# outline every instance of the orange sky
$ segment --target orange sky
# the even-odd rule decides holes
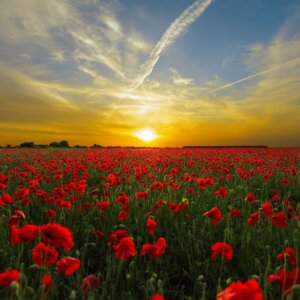
[[[230,23],[230,7],[226,10],[222,1],[206,1],[206,6],[201,12],[200,1],[178,1],[176,5],[167,0],[163,7],[142,1],[125,4],[118,1],[99,2],[74,0],[30,1],[4,0],[1,5],[0,21],[0,145],[17,145],[25,141],[33,141],[37,144],[47,144],[53,141],[68,140],[71,145],[91,145],[95,143],[103,145],[170,146],[197,145],[241,145],[300,146],[300,6],[289,0],[273,11],[269,0],[270,10],[255,16],[261,31],[250,24]],[[139,130],[150,128],[157,134],[154,140],[146,143],[137,137]],[[242,4],[236,4],[234,12],[246,13]],[[220,30],[227,34],[227,39],[223,39]],[[185,10],[185,22],[180,23]],[[231,22],[243,22],[242,18]],[[193,14],[198,9],[197,17]]]

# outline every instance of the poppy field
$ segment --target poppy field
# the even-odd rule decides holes
[[[2,149],[0,156],[0,299],[138,299],[142,300],[185,299],[251,300],[272,299],[300,299],[300,210],[299,149],[222,148],[218,149],[122,149]]]

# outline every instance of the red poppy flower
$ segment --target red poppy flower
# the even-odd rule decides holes
[[[178,203],[180,204],[169,202],[168,205],[170,209],[171,209],[174,214],[178,214],[181,210],[185,209],[188,206],[184,203]]]
[[[119,221],[121,222],[125,221],[128,217],[128,214],[126,210],[121,210],[123,211],[120,211],[118,218]]]
[[[51,286],[53,281],[51,275],[47,274],[43,275],[40,281],[40,284],[43,285],[44,285],[44,291],[47,292]]]
[[[18,217],[19,221],[23,221],[26,217],[23,211],[18,210],[14,210],[13,213],[15,215]]]
[[[210,210],[204,213],[203,216],[207,216],[208,217],[212,219],[210,220],[212,220],[214,224],[218,224],[222,218],[222,214],[221,210],[217,207],[215,207]]]
[[[148,234],[151,235],[153,235],[156,229],[157,225],[156,221],[150,218],[148,218],[147,223]]]
[[[41,226],[42,237],[42,241],[46,244],[48,244],[56,248],[61,247],[62,247],[67,251],[69,251],[74,246],[72,233],[69,228],[63,226],[57,223],[48,223],[48,224]]]
[[[145,191],[141,191],[143,192],[136,192],[136,199],[139,200],[142,198],[148,199],[149,198],[149,194]]]
[[[165,187],[166,186],[162,183],[158,181],[156,181],[149,187],[152,189],[156,190],[160,190],[160,191],[164,189]]]
[[[296,263],[296,253],[294,249],[290,247],[287,247],[284,251],[278,254],[277,259],[278,260],[280,261],[285,259],[284,258],[286,255],[288,258],[289,263],[292,265],[296,265],[297,261]]]
[[[206,180],[203,178],[199,177],[197,180],[197,182],[200,187],[200,188],[204,190],[206,187]]]
[[[160,209],[160,207],[165,205],[166,203],[166,201],[162,199],[161,199],[157,200],[157,201],[153,206],[153,210],[156,211],[159,209]]]
[[[14,202],[14,199],[8,194],[3,194],[1,198],[0,196],[0,201],[2,204],[3,205],[8,205]]]
[[[116,203],[122,203],[123,205],[127,205],[129,201],[129,197],[123,192],[120,193],[120,194],[115,200]]]
[[[213,178],[209,176],[209,178],[208,176],[205,180],[206,185],[208,185],[213,186],[214,184]]]
[[[28,180],[27,184],[28,182],[28,184],[31,188],[37,185],[38,184],[38,180],[34,179],[30,180]]]
[[[155,294],[151,299],[152,300],[165,300],[164,296],[163,296],[159,294]]]
[[[81,287],[84,295],[87,295],[89,291],[95,288],[100,286],[100,279],[95,276],[96,275],[91,274],[84,278],[81,284]]]
[[[44,214],[45,218],[48,219],[54,218],[56,214],[56,211],[52,209],[47,210]]]
[[[230,212],[230,215],[229,215],[231,219],[233,219],[237,218],[237,219],[241,217],[240,210],[236,209],[232,209]]]
[[[279,212],[275,214],[274,214],[271,219],[272,224],[279,227],[283,228],[287,226],[287,217],[284,212]]]
[[[106,234],[104,232],[100,231],[94,231],[93,233],[99,237],[101,238]]]
[[[294,269],[290,274],[285,268],[281,268],[276,274],[273,274],[268,277],[268,281],[271,282],[275,281],[276,282],[281,286],[283,292],[285,292],[289,291],[294,284],[300,284],[300,268],[298,268]]]
[[[258,210],[257,212],[254,213],[250,215],[250,217],[248,219],[248,224],[252,226],[256,226],[258,223],[260,219]]]
[[[269,202],[264,202],[261,206],[261,208],[266,218],[272,217],[271,216],[273,212],[272,204]]]
[[[214,192],[214,196],[219,196],[223,198],[224,198],[226,197],[228,193],[225,187],[221,186],[218,190],[219,191]]]
[[[19,223],[19,219],[18,216],[14,215],[12,215],[9,219],[8,224],[7,222],[8,226],[14,226],[18,224]]]
[[[11,237],[10,238],[10,242],[12,245],[24,243],[29,243],[35,239],[39,233],[39,226],[28,224],[27,224],[20,228],[18,228],[14,225],[13,224],[10,228]]]
[[[58,257],[58,252],[54,249],[49,247],[43,243],[39,243],[33,248],[32,253],[32,258],[33,262],[39,266],[49,266],[53,264],[54,264]]]
[[[142,249],[140,253],[140,255],[150,254],[148,255],[152,256],[150,257],[157,258],[165,254],[165,250],[167,246],[166,240],[164,238],[160,237],[154,245],[150,244],[146,244],[142,245]]]
[[[211,248],[213,252],[211,258],[212,260],[216,260],[218,255],[222,256],[227,261],[231,260],[233,255],[233,251],[231,246],[225,242],[217,242],[211,246]]]
[[[251,192],[250,192],[246,195],[245,200],[251,203],[252,204],[254,204],[256,202],[256,198],[254,194]]]
[[[184,217],[186,220],[190,219],[190,214],[189,213],[185,213],[184,216]]]
[[[127,237],[128,237],[128,232],[127,234],[126,230],[119,229],[114,232],[115,233],[110,234],[109,238],[109,242],[111,246],[112,245],[114,241],[115,242],[119,243],[120,242],[122,238]]]
[[[19,188],[16,192],[15,194],[18,199],[20,200],[26,196],[29,195],[30,191],[28,188]]]
[[[69,276],[70,275],[72,274],[79,268],[80,264],[80,260],[75,258],[69,257],[65,257],[61,259],[60,259],[56,264],[58,268],[57,270],[65,275]]]
[[[105,211],[109,206],[110,205],[109,201],[101,201],[103,202],[98,202],[97,205],[101,211]]]
[[[289,183],[290,182],[286,179],[284,179],[279,182],[281,186],[282,185],[288,185]]]
[[[2,183],[0,183],[0,190],[3,190],[7,188],[7,185]],[[2,201],[1,203],[1,197],[0,200],[0,207],[2,204],[1,205]]]
[[[118,259],[128,260],[130,256],[136,256],[136,251],[135,246],[133,240],[129,237],[123,237],[118,244],[112,246],[115,252],[115,258]]]
[[[17,270],[9,270],[0,273],[0,286],[9,286],[11,283],[15,281],[19,281],[20,277],[20,272]]]
[[[217,300],[262,300],[265,298],[264,297],[258,282],[254,279],[251,279],[244,283],[240,281],[235,282],[231,283],[229,287],[228,287],[224,290],[218,293],[217,298]]]

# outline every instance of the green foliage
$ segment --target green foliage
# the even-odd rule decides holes
[[[129,151],[124,154],[124,150],[59,150],[51,149],[33,153],[12,150],[8,158],[7,152],[0,152],[0,172],[8,178],[7,187],[0,194],[8,193],[16,199],[12,204],[0,206],[0,272],[10,268],[20,270],[22,274],[20,285],[14,284],[6,288],[0,288],[0,299],[39,299],[44,293],[39,281],[42,275],[50,273],[54,282],[47,294],[47,299],[150,299],[156,293],[164,294],[166,299],[215,299],[218,290],[224,289],[232,282],[239,280],[244,281],[255,277],[258,281],[266,299],[281,299],[281,288],[275,284],[267,283],[267,277],[284,264],[275,259],[287,245],[297,250],[299,263],[300,236],[299,221],[290,216],[287,228],[274,227],[262,214],[260,204],[270,200],[275,189],[281,199],[289,199],[297,206],[295,214],[299,214],[299,179],[297,173],[288,177],[292,183],[287,186],[278,184],[285,175],[286,167],[298,169],[297,161],[291,153],[267,182],[261,174],[253,172],[261,167],[256,154],[238,153],[228,154],[216,153],[217,157],[196,151],[185,154],[181,150],[176,152],[161,150],[152,153],[142,150]],[[32,249],[38,241],[14,246],[10,245],[10,233],[7,223],[14,209],[22,210],[27,217],[19,226],[26,224],[42,225],[51,222],[59,223],[72,231],[75,245],[69,252],[59,248],[59,257],[71,256],[81,260],[80,268],[70,276],[65,276],[57,272],[55,266],[39,267],[33,264],[31,256]],[[59,200],[48,202],[30,187],[30,202],[25,205],[14,195],[20,186],[27,187],[29,180],[36,179],[39,174],[42,178],[35,188],[46,192],[52,198],[57,187],[65,190],[68,183],[87,179],[87,185],[84,192],[73,191],[63,196],[64,200],[72,203],[71,208],[58,207]],[[134,241],[138,255],[125,261],[115,259],[114,252],[108,243],[109,237],[117,229],[125,229]],[[155,212],[156,230],[153,236],[148,234],[146,226],[149,211],[153,211],[153,206],[160,198],[167,202],[180,203],[184,197],[189,200],[187,207],[176,215],[166,204]],[[158,237],[164,237],[168,243],[165,255],[156,259],[139,254],[144,243],[154,244]],[[232,261],[211,260],[211,245],[220,241],[226,241],[234,249]],[[85,296],[80,287],[83,279],[91,273],[100,278],[101,284]],[[121,222],[117,219],[122,206],[114,201],[124,191],[130,200],[127,220]],[[202,214],[216,205],[224,215],[218,226]],[[268,171],[285,156],[276,152],[274,156],[261,156]],[[210,174],[216,183],[201,190],[196,181],[197,177],[206,177]],[[167,184],[163,190],[151,189],[152,181],[175,182],[179,184],[178,190]],[[117,185],[104,187],[108,174],[118,174],[121,180]],[[258,210],[261,218],[257,226],[250,226],[247,222],[249,215]],[[241,219],[230,219],[229,212],[233,207],[241,210]],[[220,186],[224,186],[229,193],[225,198],[213,196]],[[258,201],[252,205],[244,200],[248,192],[254,192]],[[222,163],[229,168],[230,180],[220,179],[224,174],[219,167]],[[109,208],[102,213],[96,203],[104,200],[111,202]],[[254,174],[243,180],[238,174],[240,166]],[[148,171],[137,178],[134,165],[148,167]],[[288,211],[281,201],[272,203],[275,211]],[[56,216],[50,220],[45,217],[45,212],[50,208],[56,210]],[[148,191],[149,199],[136,199],[137,191]],[[191,182],[181,180],[182,176],[194,173],[198,176]],[[292,300],[299,293],[299,286],[295,286],[295,295],[287,297]],[[172,168],[178,168],[181,172],[170,176]],[[63,173],[62,178],[54,179],[59,169]],[[96,236],[95,231],[105,232],[103,237]],[[20,177],[20,172],[27,172],[28,177]],[[149,179],[149,175],[156,175],[155,179]],[[195,192],[188,192],[192,186]],[[105,190],[110,194],[104,195]]]

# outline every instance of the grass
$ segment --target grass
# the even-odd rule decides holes
[[[239,280],[243,282],[253,277],[258,281],[266,299],[279,299],[283,296],[279,285],[267,281],[268,276],[275,273],[285,263],[276,259],[277,255],[289,246],[295,249],[299,257],[300,240],[299,223],[295,216],[299,215],[299,203],[300,189],[298,168],[299,162],[299,150],[293,149],[143,149],[136,150],[109,149],[85,149],[81,150],[1,150],[0,155],[0,172],[7,178],[6,187],[0,194],[9,193],[14,199],[14,203],[0,206],[0,272],[9,269],[21,270],[20,284],[0,288],[0,299],[41,299],[41,294],[50,299],[150,299],[156,293],[162,294],[167,299],[215,299],[217,292],[224,289],[232,282]],[[17,227],[29,224],[41,225],[54,222],[69,228],[73,234],[74,246],[69,252],[59,247],[59,258],[69,256],[80,259],[81,265],[70,277],[57,272],[55,264],[46,268],[34,265],[31,256],[32,249],[39,241],[39,237],[28,244],[11,245],[8,220],[13,214],[14,209],[22,210],[27,217]],[[117,229],[125,229],[133,240],[138,254],[126,261],[116,259],[114,251],[108,242],[109,236]],[[287,227],[282,228],[272,225],[270,219],[265,218],[260,206],[266,201],[271,202],[275,213],[281,211],[288,213],[282,199],[288,199],[296,206],[288,218]],[[139,255],[143,244],[153,244],[160,236],[166,239],[167,247],[164,255],[156,259]],[[220,257],[216,260],[211,259],[211,245],[220,241],[230,244],[233,250],[232,261],[223,261]],[[146,226],[148,214],[160,198],[167,203],[154,212],[157,228],[154,235],[149,235]],[[91,274],[100,278],[101,284],[84,295],[80,286],[84,278]],[[129,198],[128,218],[121,222],[117,219],[123,205],[114,201],[124,191]],[[217,206],[222,212],[222,220],[216,225],[203,213]],[[51,288],[45,294],[40,283],[41,275],[51,274],[53,281]],[[188,199],[188,206],[176,214],[169,208],[168,203],[181,203],[183,198]],[[213,177],[214,185],[201,189],[197,182],[197,178]],[[74,182],[76,186],[83,179],[87,181],[84,191],[68,190],[68,184]],[[259,210],[260,220],[256,226],[250,226],[247,221],[249,215]],[[18,200],[15,192],[22,187],[29,188],[30,194]],[[225,198],[213,196],[220,186],[224,186],[229,193]],[[241,219],[231,219],[228,214],[233,207],[241,211]],[[107,200],[111,203],[108,209],[100,213],[97,202]],[[113,173],[121,181],[115,185],[110,186],[106,178]],[[249,192],[253,192],[258,200],[253,204],[244,200]],[[156,180],[164,184],[164,190],[155,190],[150,187]],[[135,194],[140,191],[146,191],[150,198],[137,200]],[[56,211],[54,219],[46,219],[45,212],[50,208]],[[61,201],[71,202],[71,208],[58,207]],[[38,184],[31,188],[28,183],[32,179],[38,179]],[[275,172],[267,181],[263,176],[269,171]],[[192,181],[182,181],[183,175],[191,175]],[[276,191],[280,201],[270,201]],[[23,198],[30,198],[30,203],[26,205],[22,204]],[[99,238],[94,231],[102,231],[105,235]],[[282,185],[279,181],[288,178],[288,184]],[[44,196],[39,196],[37,190],[44,191]],[[286,264],[289,271],[295,268]],[[61,172],[63,177],[54,179]],[[179,185],[172,187],[172,182]]]

